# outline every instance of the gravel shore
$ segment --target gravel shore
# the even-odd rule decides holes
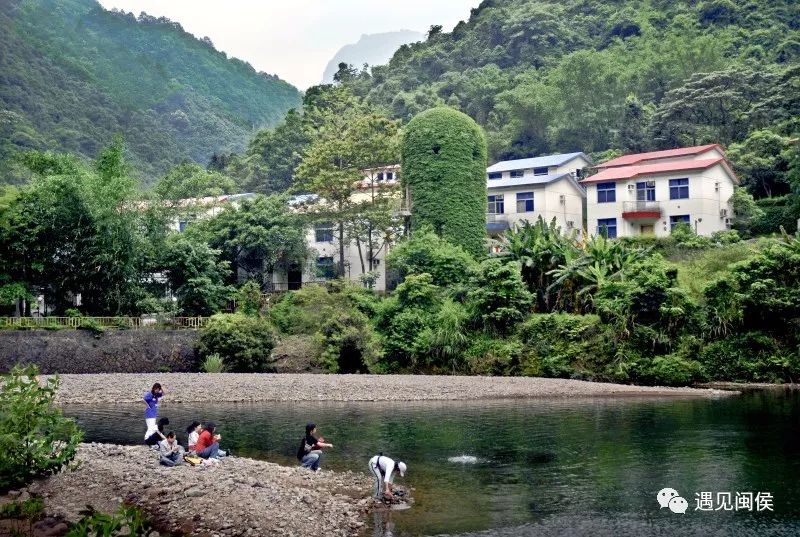
[[[711,389],[651,387],[557,379],[522,377],[433,376],[411,375],[361,375],[164,373],[160,374],[61,374],[62,383],[57,398],[61,404],[114,403],[140,402],[142,395],[157,381],[164,386],[167,400],[171,402],[195,402],[208,401],[210,397],[216,402],[319,401],[389,401],[468,400],[517,398],[556,397],[656,396],[701,397],[724,395],[734,393]]]
[[[81,518],[80,511],[89,505],[100,511],[111,513],[123,502],[140,507],[160,531],[191,535],[219,536],[316,535],[344,536],[357,534],[364,525],[364,514],[372,505],[370,494],[372,483],[366,474],[323,470],[317,473],[298,467],[286,467],[271,463],[238,457],[225,458],[214,468],[192,467],[186,464],[172,468],[160,466],[155,452],[143,446],[125,446],[106,444],[81,444],[77,458],[82,463],[76,471],[61,473],[30,485],[26,493],[43,496],[46,514],[73,523]]]

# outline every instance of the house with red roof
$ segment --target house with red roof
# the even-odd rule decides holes
[[[708,236],[718,231],[729,229],[733,214],[730,200],[738,180],[720,144],[707,145],[628,155],[616,158],[596,166],[598,172],[582,180],[581,184],[586,188],[587,202],[587,226],[589,234],[604,233],[611,238],[643,235],[668,236],[676,225],[686,223],[700,235]]]

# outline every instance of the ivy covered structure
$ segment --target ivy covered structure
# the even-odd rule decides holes
[[[477,256],[483,254],[486,234],[485,220],[487,192],[486,185],[487,147],[482,129],[467,115],[447,107],[436,107],[421,113],[412,119],[405,129],[402,144],[402,175],[411,212],[411,231],[429,226],[441,237]]]

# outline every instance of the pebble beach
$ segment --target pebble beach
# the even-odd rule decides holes
[[[207,401],[211,393],[215,402],[329,401],[431,401],[530,398],[550,397],[554,398],[647,396],[670,397],[709,397],[729,395],[735,392],[712,389],[653,387],[550,378],[404,375],[356,375],[159,373],[155,374],[66,374],[60,376],[61,384],[58,393],[58,401],[62,404],[128,403],[141,401],[142,394],[158,381],[165,389],[165,400],[174,403]]]

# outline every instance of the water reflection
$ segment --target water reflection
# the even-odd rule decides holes
[[[311,419],[337,448],[326,452],[323,467],[364,471],[366,461],[378,451],[401,458],[410,466],[404,483],[413,487],[414,506],[406,511],[376,511],[370,521],[366,535],[399,537],[442,534],[464,534],[491,530],[493,535],[794,535],[800,534],[800,487],[794,477],[800,472],[800,417],[797,393],[752,393],[740,397],[717,399],[607,399],[426,403],[284,403],[192,406],[163,403],[161,413],[169,417],[178,432],[194,419],[210,419],[220,423],[224,444],[240,454],[290,464],[304,424]],[[77,416],[90,441],[139,443],[143,431],[139,404],[102,407],[67,407],[67,414]],[[770,491],[775,497],[775,513],[693,512],[695,491]],[[655,494],[665,486],[676,488],[690,503],[686,515],[660,512]],[[456,459],[463,456],[475,457],[475,463]]]

